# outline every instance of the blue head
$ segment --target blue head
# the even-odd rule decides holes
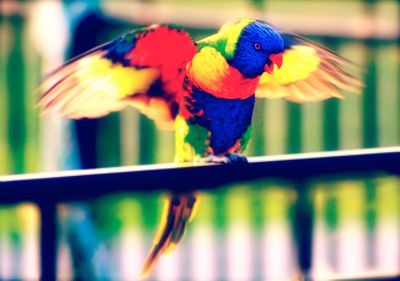
[[[275,64],[279,68],[282,62],[282,55],[284,48],[284,42],[279,32],[267,24],[259,21],[253,21],[244,27],[239,38],[238,39],[234,56],[229,62],[229,64],[239,70],[246,78],[253,78],[259,76],[265,71],[272,73]]]

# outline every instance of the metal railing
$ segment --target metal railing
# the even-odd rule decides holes
[[[329,152],[297,154],[280,156],[262,157],[251,157],[248,164],[232,165],[213,165],[205,164],[178,166],[174,164],[162,164],[115,168],[95,169],[80,171],[65,171],[59,172],[0,176],[0,204],[17,203],[27,201],[35,202],[39,207],[41,214],[40,244],[41,276],[43,280],[55,280],[56,276],[57,244],[56,203],[74,200],[84,200],[123,191],[142,191],[151,192],[155,191],[182,192],[197,190],[208,190],[217,188],[227,184],[258,179],[273,178],[292,181],[298,195],[295,210],[295,218],[297,223],[301,222],[301,231],[296,239],[299,265],[305,276],[309,272],[311,265],[312,218],[311,213],[306,204],[306,183],[311,180],[317,180],[321,176],[337,175],[362,177],[368,173],[374,172],[394,174],[400,176],[400,147]]]

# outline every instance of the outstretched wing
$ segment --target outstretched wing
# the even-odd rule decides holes
[[[110,42],[95,48],[69,61],[48,75],[41,86],[43,94],[37,104],[42,107],[43,113],[50,111],[57,111],[71,118],[79,119],[84,117],[93,118],[103,116],[111,112],[120,110],[129,105],[136,107],[150,118],[156,121],[158,126],[165,128],[172,124],[177,111],[176,97],[182,90],[185,64],[192,58],[196,51],[196,47],[187,33],[182,29],[169,25],[154,25],[149,27],[128,33]]]
[[[271,74],[263,73],[256,91],[256,96],[263,98],[284,98],[291,101],[298,102],[318,101],[333,97],[342,98],[341,91],[344,90],[356,93],[359,93],[363,83],[356,78],[345,71],[343,67],[355,65],[329,50],[315,43],[296,35],[290,34],[283,34],[285,46],[285,50],[283,54],[283,62],[281,68],[275,71]]]

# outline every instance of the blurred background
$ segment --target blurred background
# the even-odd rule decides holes
[[[172,162],[174,153],[174,133],[157,131],[152,122],[131,109],[96,120],[70,121],[55,115],[40,116],[34,105],[39,95],[36,89],[42,77],[67,59],[134,28],[153,23],[172,22],[182,25],[197,39],[211,34],[228,20],[244,17],[263,19],[283,29],[299,33],[323,44],[365,69],[355,74],[367,84],[361,96],[345,93],[346,99],[299,105],[281,100],[258,100],[254,119],[254,132],[247,155],[252,156],[377,147],[396,146],[400,143],[399,23],[400,1],[354,0],[345,1],[211,0],[88,1],[60,0],[33,1],[1,0],[0,5],[0,174],[8,174],[168,162]],[[297,183],[271,180],[223,187],[204,194],[198,214],[182,242],[170,256],[161,259],[151,280],[291,280],[298,274],[296,239],[301,231],[301,222],[295,222],[295,205],[299,198],[295,190]],[[311,275],[317,279],[399,275],[400,260],[400,178],[391,175],[373,174],[323,178],[307,183],[306,207],[312,210],[313,230]],[[103,279],[135,280],[155,232],[163,202],[162,193],[123,193],[83,202],[64,203],[58,206],[58,244],[57,275],[60,280],[78,279],[89,280]],[[40,216],[36,206],[29,202],[18,205],[0,205],[0,279],[34,280],[39,278],[39,236]]]

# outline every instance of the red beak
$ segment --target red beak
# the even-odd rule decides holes
[[[265,65],[265,66],[264,70],[268,73],[270,74],[272,73],[274,69],[274,65],[276,65],[278,69],[282,66],[283,57],[282,53],[277,53],[279,54],[273,54],[269,56],[270,61],[271,61],[270,65]]]

